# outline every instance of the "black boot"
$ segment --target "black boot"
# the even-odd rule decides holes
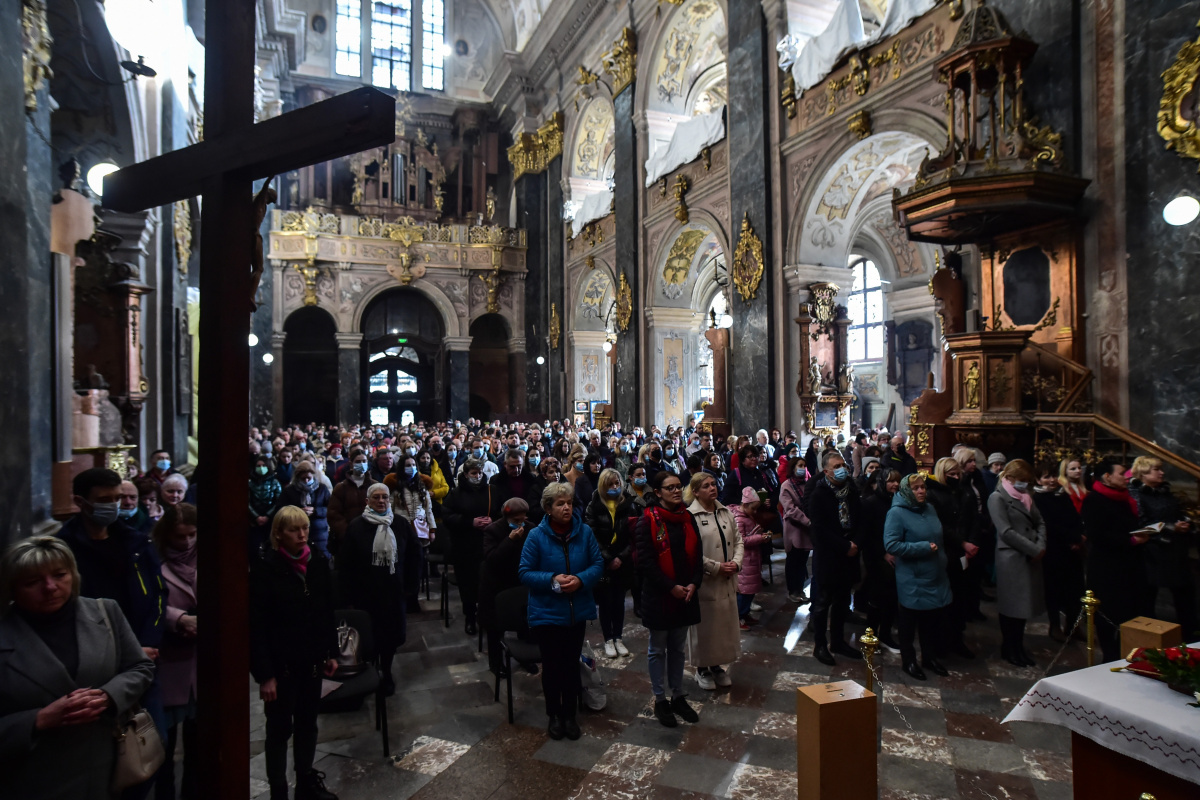
[[[565,734],[565,729],[562,720],[556,716],[550,716],[548,724],[547,732],[551,739],[556,740],[561,740]]]
[[[903,664],[903,670],[905,673],[918,680],[925,681],[927,677],[921,668],[915,661]]]
[[[675,715],[672,710],[672,705],[670,701],[663,698],[655,701],[654,712],[656,717],[662,725],[669,728],[673,728],[677,726],[677,721]]]
[[[942,677],[945,677],[949,675],[948,670],[940,662],[933,658],[923,658],[921,663],[922,667],[929,670]]]
[[[670,705],[672,712],[686,722],[694,724],[698,722],[699,718],[697,712],[687,703],[686,696],[682,695],[673,698]]]
[[[831,666],[836,665],[836,661],[828,648],[825,644],[818,644],[814,649],[814,657],[821,663]]]
[[[324,784],[325,773],[315,770],[310,770],[305,776],[298,776],[295,794],[295,800],[337,800],[337,795],[329,791]]]

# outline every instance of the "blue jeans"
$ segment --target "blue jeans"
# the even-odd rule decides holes
[[[739,618],[744,618],[750,613],[754,595],[750,594],[737,593],[737,605]]]
[[[684,696],[683,681],[687,627],[683,626],[666,630],[649,630],[648,661],[653,693],[657,699],[663,699],[665,695],[663,684],[665,667],[667,680],[673,697]]]

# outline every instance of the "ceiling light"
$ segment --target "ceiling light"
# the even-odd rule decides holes
[[[103,193],[103,181],[104,177],[119,170],[119,167],[110,162],[102,162],[91,167],[88,172],[86,178],[88,186],[97,197],[102,197]]]
[[[254,333],[250,333],[248,337],[248,343],[250,347],[256,347],[259,341],[258,338]]]
[[[732,316],[726,313],[719,316],[718,327],[720,328],[727,329],[732,327],[733,321]]]
[[[544,357],[539,355],[536,359],[536,363],[540,366],[545,364],[545,359]]]
[[[1163,218],[1169,224],[1175,226],[1182,226],[1193,222],[1200,214],[1200,201],[1188,194],[1179,194],[1163,208]]]
[[[274,357],[272,353],[268,352],[263,354],[262,359],[264,363],[269,365],[273,363]]]

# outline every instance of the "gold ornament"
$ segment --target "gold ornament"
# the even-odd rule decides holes
[[[972,362],[965,377],[965,396],[964,409],[978,409],[980,404],[980,397],[979,393],[980,381],[980,372],[978,362]]]
[[[628,330],[632,314],[632,296],[631,287],[626,278],[624,273],[622,272],[619,279],[619,286],[617,294],[616,303],[617,323],[620,330],[624,332]]]
[[[508,156],[514,171],[514,181],[526,174],[537,174],[545,171],[552,160],[561,155],[563,143],[563,116],[561,112],[556,112],[534,133],[522,133],[508,150]]]
[[[561,324],[556,303],[552,303],[549,327],[549,336],[551,349],[557,350],[559,345],[559,340],[561,332]]]
[[[859,140],[869,137],[872,133],[872,125],[871,116],[869,110],[863,109],[851,115],[848,121],[848,130],[852,133],[856,135]]]
[[[748,303],[755,298],[764,273],[764,265],[763,244],[752,229],[747,211],[742,222],[740,235],[735,251],[732,272],[733,281],[743,301]]]
[[[681,224],[687,224],[689,220],[689,213],[685,198],[685,196],[690,187],[690,184],[686,176],[681,174],[677,176],[674,187],[674,192],[677,202],[677,206],[675,212],[675,216]]]
[[[1197,127],[1197,113],[1193,93],[1200,71],[1200,36],[1194,41],[1187,42],[1182,46],[1170,67],[1162,73],[1163,83],[1163,93],[1158,116],[1158,133],[1166,142],[1166,148],[1175,150],[1181,157],[1200,159],[1200,131]]]
[[[617,95],[634,80],[636,67],[637,53],[637,42],[636,35],[632,29],[624,26],[620,37],[614,44],[612,50],[603,56],[602,61],[605,72],[610,75],[613,81],[613,97]]]
[[[25,108],[27,112],[36,111],[38,107],[37,94],[44,86],[47,80],[54,76],[50,68],[52,39],[47,21],[45,0],[24,0],[22,7],[22,38]]]
[[[175,247],[180,277],[186,277],[191,254],[193,235],[192,230],[190,204],[188,200],[175,201],[173,208],[173,230]]]

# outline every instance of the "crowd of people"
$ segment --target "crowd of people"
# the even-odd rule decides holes
[[[313,767],[322,679],[337,674],[339,645],[335,608],[359,608],[370,620],[385,693],[395,692],[392,658],[404,641],[422,577],[452,567],[466,636],[487,635],[489,668],[503,678],[501,609],[516,601],[526,609],[518,635],[538,645],[541,663],[522,666],[541,675],[550,738],[580,738],[581,659],[589,620],[597,620],[605,659],[626,659],[626,599],[649,634],[647,653],[656,719],[667,727],[698,719],[683,679],[688,659],[703,692],[732,685],[743,632],[757,626],[764,562],[782,548],[788,603],[809,605],[815,658],[826,664],[863,657],[847,638],[847,623],[868,624],[914,679],[947,674],[946,660],[974,658],[964,636],[968,623],[986,621],[980,601],[994,596],[1004,659],[1017,667],[1036,664],[1023,642],[1026,622],[1048,611],[1052,638],[1074,636],[1085,586],[1101,598],[1100,641],[1107,659],[1117,658],[1117,623],[1137,615],[1154,616],[1159,589],[1168,589],[1187,637],[1197,631],[1190,525],[1156,461],[1038,464],[958,445],[929,471],[919,470],[902,434],[858,431],[851,442],[815,437],[803,443],[778,429],[719,440],[698,430],[576,426],[570,421],[500,425],[467,420],[465,424],[361,425],[345,429],[316,425],[249,431],[246,543],[250,557],[251,670],[266,713],[266,768],[273,800],[288,797],[287,746],[292,742],[297,800],[334,799]],[[90,468],[74,477],[76,514],[56,536],[24,540],[7,549],[0,570],[0,761],[22,797],[104,797],[112,764],[111,719],[141,702],[161,732],[168,758],[152,782],[126,791],[127,797],[175,798],[174,752],[183,738],[182,797],[195,797],[196,637],[197,518],[193,487],[161,450],[125,481],[114,471]],[[68,776],[44,766],[48,751],[76,766]]]

